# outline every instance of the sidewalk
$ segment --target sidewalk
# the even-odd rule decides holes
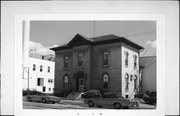
[[[76,105],[83,106],[87,107],[87,104],[84,104],[83,100],[61,100],[60,104],[69,105]],[[155,105],[151,105],[140,102],[139,103],[139,107],[130,107],[130,109],[156,109],[156,106]]]
[[[88,105],[84,104],[83,100],[61,100],[60,104],[69,105],[75,105],[86,106]]]

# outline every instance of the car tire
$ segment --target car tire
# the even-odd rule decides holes
[[[101,108],[103,107],[99,105],[96,107]]]
[[[42,103],[46,103],[46,99],[44,98],[42,98],[41,101]]]
[[[126,109],[129,109],[129,106],[125,106],[122,108]]]
[[[55,102],[53,101],[50,103],[55,104]]]
[[[31,98],[29,97],[27,98],[28,102],[32,102]]]
[[[88,101],[88,106],[90,107],[94,107],[94,105],[93,101]]]
[[[121,108],[121,104],[116,102],[115,104],[114,102],[114,108],[116,109],[120,109]]]

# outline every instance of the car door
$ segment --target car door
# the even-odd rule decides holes
[[[39,91],[35,96],[35,100],[40,102],[41,101],[41,97],[42,95]]]

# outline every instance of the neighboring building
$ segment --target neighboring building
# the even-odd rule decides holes
[[[31,90],[35,89],[36,90],[45,93],[53,93],[54,91],[54,65],[55,65],[53,61],[50,61],[41,59],[33,58],[30,57],[24,62],[23,67],[23,89],[25,90],[29,88]],[[29,76],[29,80],[28,78]]]
[[[142,90],[143,92],[147,91],[152,92],[156,92],[156,56],[147,56],[145,57],[140,57],[140,67],[142,67],[140,72],[141,76],[141,81],[142,85],[141,83]]]
[[[144,48],[130,41],[123,37],[119,37],[115,35],[109,35],[91,38],[84,37],[78,33],[68,44],[50,49],[55,50],[55,93],[58,94],[66,90],[83,91],[91,89],[95,89],[104,90],[117,93],[127,98],[134,98],[135,93],[139,90],[139,52]]]

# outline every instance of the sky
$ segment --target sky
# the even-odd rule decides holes
[[[141,57],[146,56],[155,56],[156,54],[156,22],[154,21],[69,21],[65,20],[67,21],[31,21],[30,24],[30,48],[33,49],[37,49],[37,53],[42,54],[53,54],[55,53],[47,49],[49,49],[49,48],[65,44],[67,43],[78,33],[86,37],[93,37],[105,35],[112,34],[123,37],[125,37],[130,40],[144,47],[145,49],[140,53]]]

